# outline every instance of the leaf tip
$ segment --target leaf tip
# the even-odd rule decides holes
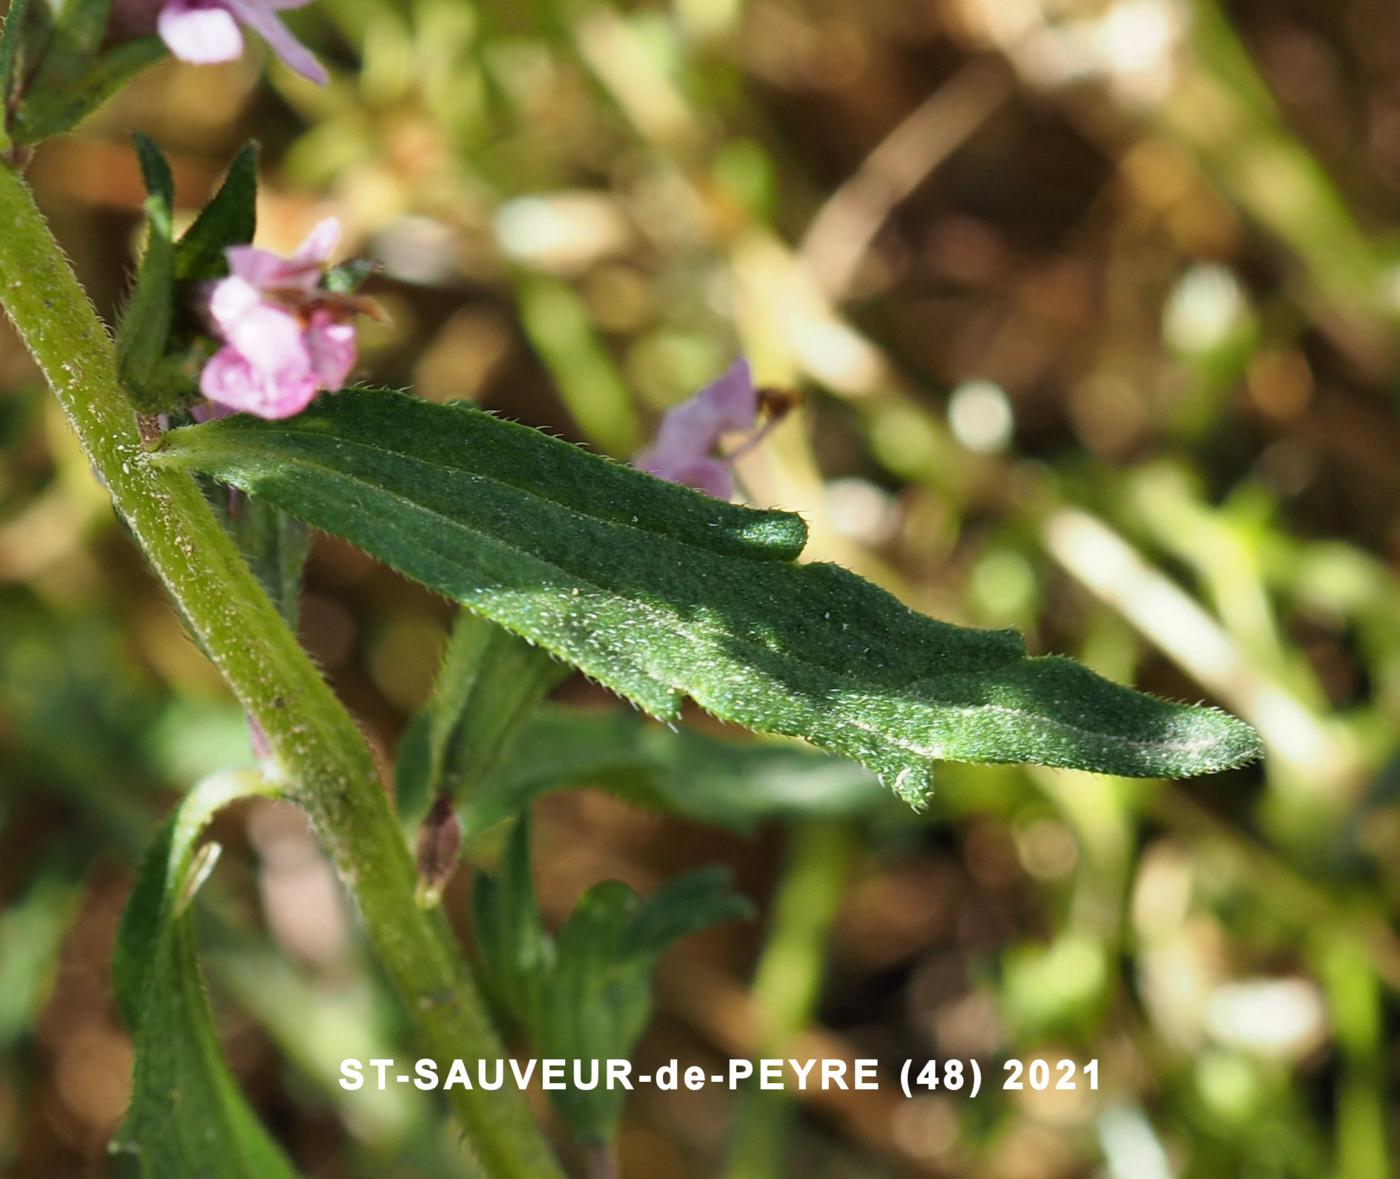
[[[1194,710],[1198,719],[1196,723],[1201,732],[1201,742],[1181,776],[1194,776],[1238,768],[1260,760],[1265,755],[1265,747],[1258,733],[1250,724],[1231,714],[1212,707],[1198,705]]]
[[[881,775],[881,781],[899,799],[916,812],[922,812],[926,810],[933,793],[933,771],[931,763],[920,762],[905,765],[892,775]]]

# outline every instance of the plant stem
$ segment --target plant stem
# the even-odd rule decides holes
[[[142,550],[244,708],[261,728],[288,779],[286,794],[307,813],[329,858],[356,902],[375,951],[396,985],[424,1048],[440,1061],[461,1057],[495,1058],[505,1055],[444,918],[415,905],[413,862],[380,783],[371,754],[353,721],[328,688],[218,522],[190,476],[149,463],[133,410],[118,388],[113,344],[18,172],[0,164],[0,300],[49,382],[90,460]],[[449,1095],[487,1174],[495,1179],[552,1179],[562,1174],[518,1092],[452,1089]]]
[[[832,928],[851,872],[858,841],[849,822],[842,820],[813,820],[792,829],[785,866],[774,897],[772,923],[756,969],[753,996],[758,1024],[755,1057],[785,1059],[794,1040],[812,1023],[820,996]],[[795,1107],[790,1091],[765,1091],[751,1086],[741,1095],[726,1173],[727,1179],[764,1179],[782,1172]]]
[[[587,1179],[618,1179],[619,1170],[617,1160],[615,1143],[604,1143],[588,1147],[585,1154],[585,1163]]]

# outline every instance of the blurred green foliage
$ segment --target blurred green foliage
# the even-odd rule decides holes
[[[1395,412],[1400,100],[1392,84],[1400,14],[1381,2],[1326,6],[1139,0],[1023,7],[986,0],[835,5],[802,0],[647,3],[323,0],[294,17],[334,77],[325,91],[253,58],[225,67],[159,66],[77,131],[40,149],[29,173],[102,310],[114,319],[133,269],[144,195],[125,131],[138,126],[170,155],[178,234],[250,135],[263,143],[259,241],[285,249],[327,208],[346,218],[355,251],[383,264],[367,288],[387,314],[365,330],[363,377],[439,399],[463,397],[620,457],[641,444],[661,411],[746,352],[763,382],[799,388],[804,408],[739,468],[750,501],[804,513],[816,557],[842,562],[922,610],[957,622],[1022,628],[1035,652],[1060,651],[1161,695],[1218,702],[1254,723],[1269,749],[1265,765],[1183,786],[1033,769],[948,767],[925,818],[882,807],[840,818],[773,817],[748,838],[576,790],[534,803],[539,905],[556,928],[587,887],[616,876],[645,894],[683,869],[723,860],[762,911],[757,926],[724,926],[671,953],[639,1059],[711,1061],[755,1051],[925,1057],[1099,1059],[1100,1091],[807,1097],[795,1103],[637,1092],[622,1117],[622,1171],[634,1175],[1311,1176],[1380,1179],[1393,1173],[1400,880],[1399,426]],[[0,340],[0,1161],[17,1175],[91,1174],[126,1107],[131,1059],[106,977],[115,924],[139,857],[177,796],[204,774],[249,760],[242,721],[126,541],[12,336]],[[207,982],[233,1073],[300,1170],[310,1175],[457,1176],[465,1167],[454,1128],[431,1095],[340,1090],[337,1059],[413,1053],[304,830],[277,808],[251,807],[216,821],[224,862],[210,885]],[[446,606],[338,544],[316,540],[303,603],[302,636],[385,755],[428,691],[451,618]],[[555,694],[567,706],[616,707],[594,686],[569,682]],[[464,873],[443,902],[470,938]]]

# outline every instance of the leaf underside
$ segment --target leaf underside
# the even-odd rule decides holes
[[[1065,657],[1029,657],[1016,632],[968,630],[919,615],[877,587],[830,563],[796,564],[806,528],[795,514],[736,507],[668,483],[467,405],[429,403],[396,392],[354,388],[325,399],[296,418],[274,423],[241,416],[174,431],[157,460],[205,472],[356,544],[395,569],[537,643],[656,717],[675,719],[686,695],[715,716],[754,730],[797,736],[864,764],[910,803],[927,796],[936,759],[991,763],[1026,762],[1134,776],[1187,776],[1234,766],[1259,756],[1258,740],[1248,725],[1218,710],[1163,701],[1111,683]]]
[[[537,706],[505,756],[467,792],[457,808],[465,837],[470,838],[509,820],[543,793],[584,786],[600,788],[633,805],[745,832],[770,819],[864,814],[891,801],[862,767],[792,743],[735,741],[704,733],[691,725],[672,728],[647,722],[630,710],[578,710],[543,703]]]

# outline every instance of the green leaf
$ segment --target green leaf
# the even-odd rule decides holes
[[[531,881],[528,823],[523,817],[512,836],[496,878],[479,873],[473,893],[477,954],[488,985],[507,999],[508,1007],[527,1031],[536,1055],[588,1063],[627,1058],[645,1028],[652,1009],[651,977],[658,956],[677,940],[720,922],[752,917],[752,904],[731,891],[727,870],[713,866],[675,878],[644,900],[623,882],[604,881],[585,892],[554,942],[543,933]],[[548,1095],[575,1138],[582,1143],[606,1142],[614,1134],[627,1091],[600,1086],[550,1090]]]
[[[622,881],[605,881],[592,887],[580,898],[559,937],[556,968],[545,979],[530,1035],[538,1055],[587,1062],[627,1058],[646,1026],[652,1008],[651,979],[652,961],[648,958],[624,958],[619,951],[640,905],[638,895]],[[550,1091],[551,1100],[575,1139],[586,1144],[608,1141],[613,1135],[627,1092],[600,1085],[590,1089],[572,1087]]]
[[[288,421],[268,422],[242,416],[170,433],[162,462],[202,470],[357,544],[387,564],[540,645],[659,718],[676,718],[686,695],[719,718],[756,730],[798,736],[869,766],[903,798],[917,805],[930,791],[932,761],[1027,762],[1135,776],[1186,776],[1238,765],[1259,755],[1259,742],[1249,726],[1217,710],[1167,702],[1112,684],[1066,658],[1030,658],[1016,633],[967,630],[918,615],[884,591],[831,564],[792,564],[806,529],[796,515],[725,505],[468,406],[430,403],[388,391],[346,390]]]
[[[534,799],[551,791],[574,787],[598,787],[636,805],[742,831],[770,818],[858,814],[889,801],[871,774],[852,763],[793,745],[721,739],[688,728],[670,728],[649,722],[628,711],[585,712],[547,705],[538,707],[501,763],[463,801],[459,809],[465,838],[475,836],[510,818]]]
[[[670,880],[647,898],[635,913],[618,947],[619,955],[625,959],[642,958],[653,959],[679,940],[717,924],[754,918],[755,908],[746,898],[731,891],[731,876],[727,868],[715,865],[696,870]]]
[[[569,672],[566,666],[552,659],[547,653],[477,615],[462,611],[457,618],[437,677],[432,698],[422,712],[423,722],[407,730],[405,751],[396,774],[400,815],[409,823],[421,817],[432,794],[442,792],[459,799],[474,794],[477,785],[512,744],[517,731],[540,699]]]
[[[131,1105],[113,1146],[131,1173],[153,1179],[197,1175],[213,1179],[296,1179],[292,1167],[256,1120],[224,1063],[197,966],[189,903],[213,857],[196,853],[200,835],[218,810],[239,798],[276,794],[256,773],[225,773],[204,780],[185,797],[146,856],[120,926],[113,968],[117,1006],[134,1038],[136,1057]]]
[[[622,881],[604,881],[585,892],[559,935],[555,965],[540,990],[532,1040],[541,1055],[585,1062],[629,1058],[650,1017],[653,1001],[651,980],[658,956],[676,940],[718,923],[752,917],[751,903],[730,891],[728,870],[714,866],[675,878],[644,901]],[[594,1088],[569,1087],[549,1094],[576,1139],[583,1143],[607,1142],[613,1136],[627,1093],[601,1084]]]
[[[523,815],[512,831],[495,875],[478,874],[472,893],[473,931],[485,987],[498,1007],[510,1014],[522,1028],[532,1026],[539,982],[553,963],[553,946],[544,929],[538,907],[531,871],[529,817]]]
[[[22,7],[23,23],[16,29],[16,56],[21,62],[21,72],[27,75],[21,96],[59,100],[58,91],[93,65],[108,23],[110,0],[37,0]]]
[[[227,271],[224,251],[230,246],[252,242],[256,229],[257,145],[249,143],[236,155],[221,186],[175,246],[174,275],[178,281],[207,280],[222,277]]]
[[[303,523],[269,503],[238,496],[230,504],[226,493],[216,508],[266,592],[293,631],[297,630],[303,570],[309,554],[310,537]]]
[[[61,42],[62,49],[77,58],[91,56],[104,39],[109,22],[110,0],[47,0],[54,15],[55,38]]]
[[[45,45],[25,45],[25,61],[42,60],[42,65],[28,83],[11,125],[11,134],[16,143],[32,145],[72,129],[87,115],[94,111],[130,79],[164,57],[167,51],[159,36],[146,36],[115,44],[100,53],[80,41],[91,34],[98,9],[102,10],[99,34],[105,30],[106,0],[85,0],[80,4],[64,5],[65,13],[71,6],[80,37],[75,37],[62,21]]]
[[[174,186],[170,167],[154,142],[140,133],[134,135],[135,146],[148,195],[145,204],[148,232],[146,246],[133,290],[124,310],[117,334],[118,374],[125,389],[141,408],[152,411],[167,408],[152,384],[152,378],[164,358],[170,334],[174,304],[174,248],[172,237]]]
[[[15,77],[13,70],[21,32],[25,24],[29,0],[11,0],[3,24],[0,28],[0,113],[0,118],[7,122],[15,95]],[[0,146],[9,147],[8,127],[0,126]]]
[[[118,367],[123,387],[140,410],[153,413],[173,410],[187,403],[197,390],[199,369],[207,355],[207,346],[197,340],[191,343],[179,318],[180,306],[188,306],[187,285],[226,273],[224,250],[231,245],[250,241],[254,231],[256,190],[256,150],[249,145],[236,156],[222,185],[178,243],[173,241],[174,188],[170,168],[155,143],[137,133],[135,143],[147,192],[147,241],[138,274],[117,333]],[[239,538],[268,588],[285,611],[289,608],[282,571],[289,568],[298,577],[305,552],[297,556],[295,531],[283,530],[291,545],[286,561],[268,551],[268,542],[276,536],[281,515],[268,505],[247,514],[245,521],[255,534]]]

